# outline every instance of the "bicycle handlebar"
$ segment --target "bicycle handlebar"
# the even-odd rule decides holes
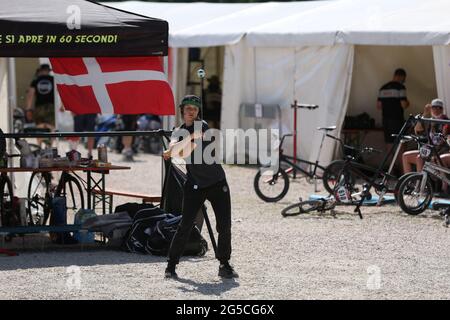
[[[377,149],[370,147],[365,147],[359,151],[362,153],[377,153],[379,154],[383,152],[382,150]]]
[[[427,138],[423,136],[409,135],[401,135],[401,139],[404,140],[410,141],[414,141],[418,143],[424,143],[428,142],[428,140]],[[398,137],[399,135],[397,134],[393,134],[390,136],[394,137]]]

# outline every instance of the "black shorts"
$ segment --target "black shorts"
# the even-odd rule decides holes
[[[137,123],[138,115],[121,115],[121,117],[123,124],[123,131],[136,131],[137,127]]]
[[[383,120],[384,138],[386,143],[393,143],[395,139],[396,138],[391,135],[394,134],[398,134],[403,126],[404,122],[404,120],[400,119],[391,119],[387,118]]]
[[[83,115],[78,115],[74,116],[74,131],[77,132],[95,131],[96,120],[97,114],[81,114]]]

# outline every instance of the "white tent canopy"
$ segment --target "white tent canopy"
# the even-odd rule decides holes
[[[234,44],[246,35],[249,46],[279,47],[309,45],[331,45],[339,43],[373,45],[446,45],[450,43],[450,22],[447,17],[450,10],[450,2],[446,0],[331,0],[325,1],[247,3],[236,4],[224,3],[158,3],[134,1],[112,2],[105,4],[121,9],[145,15],[154,16],[167,20],[170,27],[170,47],[201,47]]]
[[[369,45],[446,45],[450,43],[450,22],[447,17],[450,10],[450,2],[445,0],[340,0],[311,10],[288,16],[265,25],[256,27],[248,32],[247,39],[251,46],[275,46],[280,47],[306,45],[330,45],[338,43]]]
[[[241,40],[248,31],[259,26],[314,8],[326,5],[329,1],[292,2],[242,3],[233,4],[227,3],[157,3],[134,1],[110,2],[105,4],[127,11],[161,18],[169,22],[169,43],[172,48],[185,47],[197,47],[220,46],[234,44]]]

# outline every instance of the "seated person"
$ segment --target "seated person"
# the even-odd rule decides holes
[[[439,146],[439,155],[445,167],[450,167],[450,158],[449,147],[445,140],[441,141],[433,141],[434,134],[439,133],[443,134],[445,138],[450,132],[450,125],[433,124],[430,133],[430,139]],[[403,153],[402,158],[404,173],[412,172],[412,165],[415,165],[417,172],[423,171],[422,170],[424,163],[419,154],[419,150],[414,150]],[[448,117],[443,113],[444,103],[441,99],[435,99],[429,104],[425,105],[423,115],[426,118],[448,120]],[[422,123],[418,122],[414,129],[416,135],[423,134],[425,130]],[[447,184],[443,183],[443,192],[447,192]]]

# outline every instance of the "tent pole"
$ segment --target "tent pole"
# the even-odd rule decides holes
[[[13,115],[13,111],[17,104],[16,83],[15,58],[7,58],[7,85],[8,95],[7,116],[6,114],[8,120],[7,125],[6,132],[12,133],[14,130]],[[14,143],[10,141],[9,144],[8,151],[9,155],[14,153]],[[14,189],[14,177],[13,173],[10,173],[10,178]]]
[[[167,70],[168,79],[172,89],[173,97],[174,95],[175,107],[178,103],[178,83],[177,79],[178,61],[178,56],[179,48],[169,48],[169,53],[168,57]],[[165,130],[172,130],[176,123],[175,119],[176,115],[167,116],[168,120],[168,126]],[[178,112],[176,111],[175,115]]]

